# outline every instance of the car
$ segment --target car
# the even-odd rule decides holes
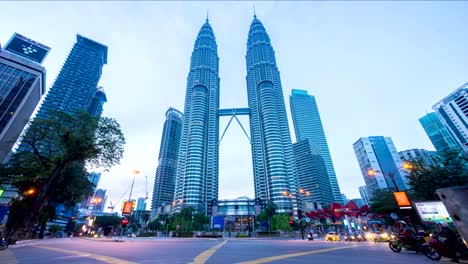
[[[336,232],[330,232],[326,235],[325,240],[328,241],[340,241],[341,239],[340,240],[340,235]]]

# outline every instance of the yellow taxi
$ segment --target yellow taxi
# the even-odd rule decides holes
[[[325,240],[328,241],[340,241],[340,235],[336,232],[330,232],[326,235]]]

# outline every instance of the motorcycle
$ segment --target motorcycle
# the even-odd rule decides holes
[[[8,248],[9,244],[6,238],[2,237],[4,238],[0,238],[0,250],[3,250]]]
[[[431,251],[431,247],[427,247],[422,245],[425,243],[424,235],[423,234],[419,234],[412,238],[404,239],[404,236],[401,234],[398,235],[391,235],[390,241],[389,242],[389,246],[392,251],[398,253],[404,248],[404,249],[409,250],[416,251],[416,253],[420,252],[424,254],[426,254],[426,252]]]
[[[432,235],[431,236],[428,242],[423,244],[422,247],[424,247],[426,252],[425,256],[432,260],[440,260],[441,258],[442,257],[453,258],[456,256],[451,255],[451,253],[447,247],[439,237],[440,236]],[[466,249],[463,244],[459,242],[459,247],[458,245],[455,254],[459,254],[461,258],[465,259],[468,255]]]

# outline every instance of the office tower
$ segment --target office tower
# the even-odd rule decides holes
[[[279,71],[276,62],[274,51],[271,45],[269,36],[261,22],[254,16],[248,34],[246,59],[247,71],[246,79],[247,83],[248,103],[250,110],[250,128],[255,190],[255,196],[265,201],[273,201],[278,207],[278,212],[290,212],[295,205],[295,198],[286,197],[283,193],[296,193],[298,187],[296,179],[292,145],[280,77]]]
[[[300,188],[310,192],[311,196],[304,196],[302,202],[315,202],[320,204],[323,206],[329,206],[334,199],[327,171],[321,153],[319,146],[311,143],[309,139],[305,139],[293,144],[293,149],[295,161],[297,178]]]
[[[364,204],[370,205],[370,202],[367,191],[366,186],[360,186],[359,188],[359,192],[362,200]]]
[[[98,86],[95,90],[94,95],[91,100],[89,106],[87,110],[90,114],[94,116],[99,117],[102,115],[103,109],[103,104],[107,102],[107,98],[103,88],[103,87]]]
[[[101,173],[94,172],[90,172],[88,177],[89,181],[94,184],[94,189],[96,189],[99,183],[101,175]]]
[[[142,211],[146,210],[146,201],[145,203],[146,199],[144,198],[138,198],[137,203],[136,210],[138,211]]]
[[[370,200],[375,190],[380,189],[393,189],[394,185],[391,176],[392,174],[399,190],[403,190],[407,189],[407,173],[401,168],[403,164],[391,138],[390,137],[376,136],[370,137],[363,137],[353,144],[354,151],[356,155],[366,186],[366,187]],[[373,170],[376,175],[368,175],[369,170]]]
[[[297,142],[307,139],[312,143],[318,146],[327,171],[327,178],[330,183],[334,201],[341,203],[341,195],[329,149],[316,101],[314,96],[310,95],[304,90],[293,89],[290,98],[290,106]]]
[[[433,158],[435,157],[436,153],[436,152],[423,149],[407,149],[409,150],[404,150],[399,152],[400,157],[402,161],[415,162],[420,162],[422,166],[426,167],[427,168],[430,166],[435,164]]]
[[[11,150],[24,129],[41,98],[45,92],[46,74],[46,70],[41,65],[50,50],[50,48],[15,32],[3,49],[0,45],[0,163],[6,163],[11,155]],[[10,202],[12,198],[17,196],[16,190],[10,186],[0,186],[0,204],[6,204]]]
[[[0,163],[4,163],[11,150],[30,118],[45,91],[45,81],[46,69],[41,64],[50,50],[50,48],[34,41],[19,34],[15,33],[3,49],[0,46]]]
[[[349,200],[345,194],[343,193],[339,194],[341,195],[341,198],[342,202],[340,203],[345,204],[349,202]]]
[[[103,212],[107,198],[106,194],[106,190],[102,189],[97,189],[93,197],[92,197],[90,202],[92,206],[92,210],[98,212]]]
[[[179,111],[173,108],[169,108],[166,113],[166,118],[163,129],[158,160],[158,165],[156,171],[151,208],[153,212],[161,206],[171,204],[174,200],[175,183],[177,170],[177,164],[181,139],[182,130],[183,114]]]
[[[453,138],[450,134],[446,127],[444,126],[439,117],[435,112],[431,112],[420,118],[419,121],[431,141],[437,152],[443,152],[451,150],[458,150],[460,149]]]
[[[191,207],[198,211],[209,213],[208,202],[218,197],[218,161],[219,119],[218,115],[219,103],[219,90],[220,80],[218,74],[218,67],[219,59],[217,53],[217,45],[213,31],[207,19],[199,31],[191,58],[190,68],[187,81],[184,111],[184,117],[177,172],[176,182],[174,212],[180,211],[181,207]]]
[[[46,118],[48,110],[54,110],[63,111],[72,114],[79,110],[86,111],[95,110],[92,114],[100,114],[99,110],[90,108],[98,90],[97,85],[101,76],[103,67],[107,62],[107,46],[101,44],[83,36],[77,34],[77,40],[67,58],[57,78],[47,94],[36,116],[39,118]],[[21,151],[25,151],[29,150],[29,146],[22,142],[17,150]],[[33,120],[32,125],[35,125]]]
[[[102,68],[107,62],[107,54],[108,48],[104,45],[83,36],[77,34],[77,41],[74,45],[57,78],[48,93],[36,117],[45,117],[48,110],[60,110],[71,114],[78,110],[83,110],[87,111],[96,95],[98,83],[102,74]]]
[[[437,103],[433,107],[446,129],[448,130],[455,142],[464,153],[468,153],[468,83],[466,83],[460,87]]]

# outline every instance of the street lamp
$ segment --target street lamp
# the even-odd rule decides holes
[[[408,170],[414,168],[414,167],[411,163],[407,162],[404,162],[401,166],[396,168],[393,172],[389,173],[386,175],[382,172],[381,172],[385,180],[385,176],[387,176],[391,179],[394,186],[396,192],[399,192],[399,189],[397,185],[394,177],[396,172],[403,168],[404,169]],[[375,170],[371,168],[370,167],[367,171],[367,175],[371,177],[377,176],[376,175],[376,173],[381,171],[379,171]]]
[[[32,195],[36,193],[36,190],[34,188],[30,188],[24,192],[24,195],[28,196]]]
[[[310,196],[311,192],[305,190],[301,188],[299,188],[294,194],[287,191],[283,191],[281,195],[286,196],[292,199],[294,197],[296,198],[296,202],[298,217],[301,230],[302,241],[303,239],[304,241],[304,227],[302,223],[302,211],[300,207],[299,201],[302,196]]]

